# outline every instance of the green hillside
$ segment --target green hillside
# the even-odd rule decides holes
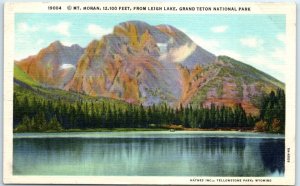
[[[34,80],[26,73],[16,65],[14,65],[14,79],[18,80],[27,84],[31,86],[38,86],[39,84],[38,82]]]
[[[244,97],[248,98],[253,105],[258,108],[260,107],[261,98],[262,98],[261,94],[266,95],[270,93],[271,91],[275,91],[279,88],[284,89],[285,85],[281,82],[269,75],[251,66],[226,56],[219,56],[218,59],[219,63],[215,63],[210,65],[204,69],[204,73],[205,72],[213,71],[218,72],[213,75],[208,76],[202,75],[208,80],[200,85],[202,86],[198,91],[192,98],[190,103],[194,106],[196,106],[204,102],[208,99],[210,92],[214,91],[216,95],[210,96],[217,101],[224,98],[223,96],[226,95],[227,99],[226,101],[233,104],[237,100],[244,101]],[[248,95],[244,95],[245,87],[246,87]],[[227,84],[227,88],[223,86]]]
[[[228,63],[232,64],[234,68],[224,68],[224,70],[226,70],[237,77],[242,77],[246,80],[253,81],[257,80],[264,81],[267,83],[273,84],[274,85],[282,89],[284,89],[285,85],[281,82],[273,77],[255,68],[240,61],[238,61],[234,59],[227,56],[219,56],[218,59],[226,63]]]

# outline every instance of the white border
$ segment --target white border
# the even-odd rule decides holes
[[[77,184],[165,184],[186,184],[197,185],[201,184],[226,185],[253,185],[253,182],[206,182],[190,182],[189,180],[198,177],[173,177],[175,176],[164,177],[140,176],[142,177],[132,176],[128,177],[124,176],[117,177],[113,176],[21,176],[12,176],[12,146],[13,142],[12,131],[12,125],[13,117],[12,109],[13,89],[14,33],[14,14],[17,13],[122,13],[114,11],[103,11],[99,12],[93,11],[69,11],[66,7],[70,5],[75,6],[129,6],[131,7],[136,6],[186,6],[187,3],[154,3],[120,2],[108,3],[100,2],[90,3],[67,2],[65,3],[6,3],[4,13],[4,97],[3,101],[4,107],[3,121],[4,125],[4,134],[3,169],[4,174],[3,179],[4,183],[22,183],[26,184],[33,183],[45,183],[68,184],[72,183]],[[287,64],[285,69],[283,69],[286,73],[286,136],[285,140],[286,148],[290,148],[290,163],[285,163],[285,177],[272,177],[272,182],[262,183],[255,183],[255,185],[293,185],[295,182],[295,127],[296,79],[296,7],[294,3],[188,3],[189,6],[237,6],[247,6],[251,7],[251,12],[183,12],[175,12],[169,11],[159,12],[155,11],[153,12],[143,11],[142,13],[163,13],[170,14],[174,13],[191,14],[266,14],[285,14],[286,16],[287,53],[286,58]],[[63,11],[54,11],[48,12],[47,5],[60,5],[65,8]],[[215,180],[219,178],[225,179],[244,178],[242,177],[204,177]],[[125,12],[128,13],[141,13],[140,11]],[[287,153],[285,153],[285,161],[287,158]],[[260,180],[262,177],[258,177]]]

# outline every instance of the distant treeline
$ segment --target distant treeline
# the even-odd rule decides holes
[[[159,128],[169,124],[182,125],[186,128],[246,128],[253,128],[257,119],[247,114],[239,103],[233,108],[223,106],[217,107],[212,104],[210,108],[206,108],[200,107],[196,108],[189,106],[184,108],[181,104],[179,108],[170,107],[166,104],[147,106],[110,102],[109,100],[95,101],[83,100],[68,101],[61,99],[47,99],[43,97],[26,94],[14,93],[14,128],[16,132],[34,131],[38,132],[43,131],[59,131],[63,129],[79,129],[110,128]],[[267,96],[264,102],[266,108],[261,114],[259,119],[268,121],[268,123],[272,121],[271,117],[276,113],[269,113],[268,110],[274,108],[276,104],[273,98],[270,98],[272,103],[269,104]],[[280,118],[281,122],[285,121]]]

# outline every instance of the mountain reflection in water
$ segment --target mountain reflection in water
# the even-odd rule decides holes
[[[283,176],[284,172],[284,139],[252,138],[220,138],[210,137],[192,138],[187,136],[179,138],[88,138],[28,138],[14,139],[13,172],[16,175],[113,175],[136,176]]]

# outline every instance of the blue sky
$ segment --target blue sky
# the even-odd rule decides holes
[[[132,20],[138,20],[147,22],[151,25],[168,24],[173,26],[183,31],[200,46],[217,55],[227,55],[257,68],[284,82],[285,53],[285,32],[285,15],[226,15],[202,14],[198,15],[186,14],[15,14],[15,59],[21,59],[37,53],[40,49],[45,47],[55,40],[59,40],[66,45],[78,44],[85,48],[93,39],[100,39],[102,35],[110,33],[115,25],[121,22]]]

